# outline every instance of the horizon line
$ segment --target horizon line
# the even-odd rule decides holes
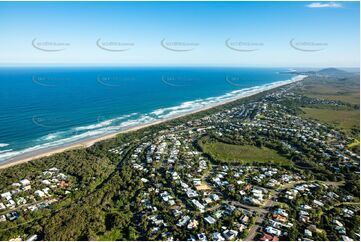
[[[99,63],[51,63],[53,64],[45,63],[23,63],[19,64],[7,63],[0,63],[0,68],[9,67],[40,67],[38,68],[45,67],[148,67],[152,68],[157,67],[200,67],[227,68],[306,68],[310,69],[331,68],[341,68],[360,69],[360,66],[332,66],[334,65],[326,66],[278,66],[256,65],[241,65],[209,64],[174,64],[169,65],[165,64],[119,64],[103,63],[105,64]]]

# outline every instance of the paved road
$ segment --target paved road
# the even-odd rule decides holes
[[[250,227],[247,237],[246,236],[245,241],[249,241],[253,240],[257,232],[261,226],[260,226],[263,222],[266,215],[269,211],[268,209],[272,206],[273,201],[270,199],[269,199],[265,202],[264,206],[258,207],[244,204],[237,201],[230,201],[230,204],[244,208],[245,208],[251,211],[257,212],[257,215],[255,219],[255,224]]]
[[[39,204],[47,202],[49,204],[51,204],[58,201],[57,199],[47,199],[49,200],[37,201],[30,203],[28,203],[20,205],[17,206],[17,207],[9,209],[6,210],[1,212],[0,215],[4,215],[11,212],[17,211],[23,208],[26,208],[33,205],[39,205]]]
[[[216,210],[220,207],[220,204],[218,204],[214,206],[206,209],[205,212],[210,212]]]
[[[262,207],[259,207],[248,205],[241,203],[238,201],[230,201],[229,203],[234,206],[236,206],[248,209],[249,210],[254,211],[258,213],[266,213],[269,212]]]
[[[237,205],[258,212],[258,214],[256,218],[255,223],[250,229],[248,233],[248,235],[245,239],[245,241],[250,241],[254,240],[255,237],[258,230],[258,229],[262,227],[260,226],[263,222],[266,215],[269,211],[273,204],[273,200],[277,201],[279,193],[277,190],[281,189],[284,189],[293,187],[298,184],[304,183],[307,182],[302,180],[295,182],[291,182],[281,186],[276,190],[272,189],[268,191],[270,191],[270,197],[265,203],[262,207],[255,207],[243,204],[237,202]],[[323,181],[321,181],[325,184],[338,187],[344,184],[344,181],[339,182]],[[312,182],[314,181],[309,181]]]
[[[260,228],[260,226],[255,224],[255,225],[252,226],[249,231],[247,237],[243,240],[246,241],[250,241],[254,240],[254,238],[258,229]]]
[[[249,207],[248,208],[258,212],[258,214],[255,220],[255,224],[251,226],[251,227],[246,238],[245,237],[245,241],[250,241],[254,240],[255,237],[257,232],[261,227],[260,225],[262,224],[268,212],[269,212],[273,205],[273,201],[278,199],[279,192],[273,189],[268,190],[270,191],[269,199],[267,199],[263,206],[259,207],[255,207],[246,205],[241,205],[247,207]],[[281,189],[285,189],[286,187],[290,187],[294,186],[297,182],[292,182],[285,185],[286,186],[281,186]]]

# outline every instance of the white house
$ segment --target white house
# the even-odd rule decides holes
[[[30,185],[30,181],[27,179],[22,179],[24,180],[20,180],[21,185],[24,186]]]

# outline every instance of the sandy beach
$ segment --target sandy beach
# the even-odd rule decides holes
[[[139,125],[109,134],[106,134],[99,137],[95,137],[82,140],[75,143],[69,144],[65,144],[60,147],[49,148],[45,149],[41,149],[31,152],[19,155],[8,160],[3,163],[0,163],[0,169],[4,169],[12,166],[28,162],[37,159],[50,156],[59,153],[61,153],[68,150],[86,148],[91,146],[98,142],[109,139],[113,138],[119,134],[129,132],[135,131],[140,129],[158,124],[192,114],[210,109],[219,106],[236,101],[237,100],[255,95],[260,93],[266,91],[286,85],[299,81],[303,80],[307,76],[303,75],[295,76],[291,80],[278,82],[261,88],[246,92],[243,94],[233,98],[213,104],[211,104],[203,108],[196,109],[188,112],[178,114],[168,118],[161,119],[144,124]]]

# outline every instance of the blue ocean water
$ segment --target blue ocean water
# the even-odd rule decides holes
[[[4,67],[0,69],[0,163],[25,153],[47,148],[51,148],[88,138],[102,135],[160,119],[168,118],[178,114],[184,113],[232,98],[245,90],[276,82],[290,79],[293,75],[281,73],[287,69],[237,68],[165,68],[145,67],[141,68],[129,67],[125,68],[113,67],[52,67],[42,68],[26,67],[22,68]]]

